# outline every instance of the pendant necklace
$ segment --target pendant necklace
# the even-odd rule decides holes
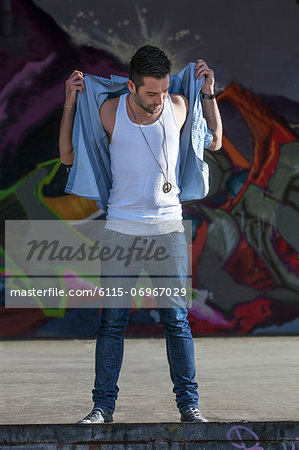
[[[151,148],[149,143],[141,127],[131,106],[130,103],[129,96],[128,98],[128,103],[129,107],[142,134],[147,144],[147,145],[155,159],[161,170],[164,177],[165,181],[162,188],[164,193],[168,193],[172,190],[172,186],[168,179],[168,155],[167,140],[164,121],[163,113],[164,109],[164,103],[163,105],[163,109],[161,114],[162,118],[162,125],[164,136],[165,144],[165,150],[164,154],[166,153],[165,157],[166,165],[166,175],[162,167]]]

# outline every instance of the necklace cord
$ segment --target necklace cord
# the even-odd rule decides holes
[[[163,102],[163,107],[161,115],[163,124],[162,124],[165,143],[165,152],[163,147],[163,152],[165,157],[166,165],[166,175],[161,165],[157,159],[149,144],[149,143],[141,127],[133,110],[130,103],[129,96],[128,97],[128,104],[134,118],[139,128],[139,129],[143,136],[151,152],[160,168],[165,179],[165,183],[163,187],[163,191],[165,192],[169,192],[171,188],[171,184],[168,179],[168,154],[167,141],[166,132],[163,113],[164,111],[164,104]],[[167,184],[169,190],[165,190],[166,188],[164,190],[165,184]]]

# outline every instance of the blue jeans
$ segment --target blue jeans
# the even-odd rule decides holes
[[[185,296],[168,296],[156,298],[160,319],[166,338],[167,355],[177,406],[180,412],[188,407],[199,405],[198,385],[195,381],[196,372],[194,354],[194,345],[188,318],[187,300]],[[113,259],[102,263],[101,278],[103,288],[123,287],[126,291],[135,286],[138,277],[143,267],[151,277],[154,287],[168,286],[179,289],[186,286],[186,281],[188,262],[185,234],[180,232],[168,233],[169,234],[141,237],[139,245],[143,245],[145,250],[148,248],[153,237],[158,244],[166,244],[169,260],[163,262],[163,274],[179,274],[178,278],[161,279],[154,276],[161,273],[161,266],[157,260],[134,260],[129,267],[125,267],[124,260]],[[93,392],[94,408],[102,408],[113,414],[119,390],[117,384],[123,358],[124,336],[129,317],[130,307],[110,307],[108,302],[102,310],[96,345],[96,374]],[[125,246],[131,244],[136,236],[127,235],[109,230],[104,230],[102,246],[111,244],[116,245],[121,244]],[[127,306],[130,297],[129,293],[126,299],[120,298],[121,304]],[[172,307],[164,307],[172,303]],[[129,274],[128,278],[122,277]],[[112,272],[114,277],[110,278]]]

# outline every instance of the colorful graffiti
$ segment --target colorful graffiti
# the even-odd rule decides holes
[[[189,316],[194,334],[295,333],[299,330],[299,265],[298,258],[299,192],[298,113],[294,112],[290,121],[284,117],[283,101],[257,96],[235,81],[220,91],[217,97],[224,125],[223,149],[216,153],[206,152],[205,156],[210,168],[210,193],[204,200],[191,202],[183,205],[184,219],[192,219],[193,227],[192,271],[193,277],[193,304]],[[21,25],[16,32],[15,39],[10,39],[1,54],[7,70],[0,72],[1,120],[2,124],[0,156],[1,160],[1,174],[0,195],[2,224],[1,233],[1,267],[4,274],[4,220],[9,219],[62,219],[69,220],[91,218],[99,221],[105,217],[93,201],[64,193],[69,170],[58,159],[58,140],[61,108],[64,98],[64,80],[75,67],[87,73],[100,73],[107,77],[112,73],[126,75],[126,69],[121,60],[107,51],[74,42],[55,22],[51,17],[30,1],[24,2],[15,0],[11,3],[14,17]],[[98,310],[77,308],[53,310],[43,309],[9,309],[4,307],[4,277],[1,281],[0,322],[0,336],[91,336],[95,334],[98,320]],[[127,332],[131,334],[159,334],[163,332],[157,312],[154,308],[143,308],[145,299],[135,298]],[[83,280],[73,280],[78,285],[85,285]],[[294,111],[297,104],[289,101]]]
[[[202,201],[188,207],[185,218],[194,218],[198,223],[194,241],[193,278],[197,279],[198,287],[203,286],[208,292],[205,302],[207,313],[200,307],[190,313],[195,322],[193,330],[199,332],[228,332],[243,333],[286,323],[298,316],[299,281],[298,274],[298,247],[297,232],[299,223],[297,194],[299,185],[298,162],[298,139],[289,129],[283,120],[278,117],[259,98],[243,88],[236,83],[232,83],[217,97],[224,122],[223,154],[215,156],[207,152],[212,178],[210,195]],[[234,136],[234,127],[237,123],[239,136]],[[229,121],[225,121],[228,114],[233,118]]]

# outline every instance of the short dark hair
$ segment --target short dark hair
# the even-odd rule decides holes
[[[159,79],[164,78],[169,74],[170,74],[171,62],[163,51],[157,47],[147,45],[138,49],[131,59],[129,66],[129,79],[132,80],[135,85],[137,90],[144,82],[144,77],[151,77]]]

